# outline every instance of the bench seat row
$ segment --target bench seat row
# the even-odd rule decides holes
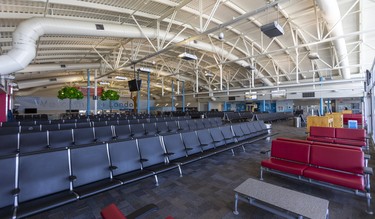
[[[161,136],[157,136],[105,143],[84,145],[77,147],[58,148],[40,152],[21,153],[0,157],[0,174],[2,178],[0,182],[0,218],[22,218],[81,199],[130,183],[146,178],[153,177],[157,186],[158,180],[157,175],[167,171],[174,170],[182,176],[182,166],[230,149],[234,155],[233,149],[264,138],[268,136],[268,130],[251,131],[248,135],[243,129],[250,130],[247,123],[236,125],[237,135],[232,126],[226,126]]]
[[[84,144],[109,142],[115,140],[120,140],[170,134],[175,133],[215,127],[218,127],[222,125],[220,119],[208,119],[202,120],[187,120],[152,123],[125,125],[89,127],[85,128],[58,130],[46,131],[0,135],[0,142],[4,143],[0,147],[0,155],[13,154],[21,151],[21,153],[34,151],[45,150],[49,148],[53,148],[66,147],[75,145],[76,146]]]
[[[339,128],[327,127],[323,127],[311,126],[309,135],[307,138],[307,140],[323,142],[329,143],[333,143],[363,147],[367,147],[366,136],[366,130],[364,129]]]
[[[210,118],[206,119],[198,119],[190,120],[192,119],[176,120],[165,121],[153,122],[148,122],[146,121],[142,123],[137,122],[135,123],[131,123],[127,120],[117,120],[109,121],[91,122],[69,123],[43,124],[35,125],[25,125],[9,127],[0,127],[0,135],[19,133],[36,132],[45,131],[60,130],[81,128],[96,127],[106,126],[115,125],[113,126],[120,125],[142,125],[150,123],[153,124],[161,124],[158,126],[162,126],[165,122],[168,125],[173,125],[173,123],[177,123],[178,127],[180,122],[183,124],[188,123],[189,126],[185,126],[193,129],[196,125],[197,127],[206,128],[210,127],[213,125],[222,125],[223,123],[220,118]]]
[[[372,214],[371,206],[370,183],[370,176],[372,173],[372,169],[365,166],[364,157],[364,153],[360,150],[321,144],[311,144],[304,142],[280,140],[273,140],[272,143],[270,158],[266,159],[261,162],[261,174],[260,178],[263,179],[263,171],[274,173],[308,182],[351,193],[357,195],[365,197],[367,201],[367,212]]]

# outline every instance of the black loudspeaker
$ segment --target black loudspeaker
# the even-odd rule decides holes
[[[270,38],[276,37],[284,34],[284,32],[283,28],[279,25],[277,21],[275,21],[268,24],[264,24],[266,25],[261,26],[261,31]]]
[[[136,79],[128,81],[129,91],[131,92],[140,90],[141,86],[141,84],[142,80],[137,80]]]

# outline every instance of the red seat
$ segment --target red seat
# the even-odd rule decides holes
[[[301,143],[310,144],[313,142],[311,141],[298,139],[286,138],[280,137],[275,140],[288,141],[297,142]]]
[[[126,219],[125,215],[118,209],[116,205],[112,203],[112,204],[109,205],[101,210],[101,212],[100,212],[103,219]]]
[[[271,157],[287,160],[294,162],[305,163],[309,163],[310,149],[310,145],[308,144],[293,142],[283,141],[277,140],[273,140],[272,143],[271,153]]]
[[[335,138],[335,128],[329,127],[323,127],[311,126],[310,129],[310,136],[313,137],[320,137],[331,138]]]
[[[340,144],[350,145],[354,146],[363,147],[361,146],[366,146],[366,142],[364,141],[353,140],[347,139],[335,139],[335,143]]]
[[[349,173],[345,173],[321,168],[313,167],[308,167],[303,171],[303,176],[320,181],[322,181],[337,185],[354,189],[357,189],[363,191],[365,190],[363,176],[360,176]]]
[[[280,171],[296,175],[301,175],[303,174],[303,170],[307,168],[308,166],[305,164],[300,163],[292,162],[287,161],[273,158],[271,158],[267,160],[263,160],[261,163],[261,166]]]

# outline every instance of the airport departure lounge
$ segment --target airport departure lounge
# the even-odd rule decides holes
[[[237,219],[300,218],[323,219],[374,219],[375,114],[375,0],[0,0],[0,219],[7,219]]]

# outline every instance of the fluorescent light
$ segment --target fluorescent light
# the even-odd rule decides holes
[[[206,74],[205,72],[205,77],[213,77],[214,76],[213,73],[209,72],[207,72]]]
[[[109,85],[110,83],[109,82],[101,81],[98,83],[101,85]]]
[[[142,72],[147,72],[148,73],[152,71],[148,68],[142,67],[136,70]]]
[[[115,79],[120,80],[128,80],[128,78],[123,76],[115,76]]]
[[[12,82],[7,85],[14,87],[18,86],[18,84],[13,82]]]
[[[186,60],[197,60],[197,56],[196,55],[185,52],[179,55],[178,56],[178,57],[183,59]]]
[[[318,53],[314,52],[310,52],[308,55],[308,58],[311,60],[315,60],[320,59],[320,57]]]

